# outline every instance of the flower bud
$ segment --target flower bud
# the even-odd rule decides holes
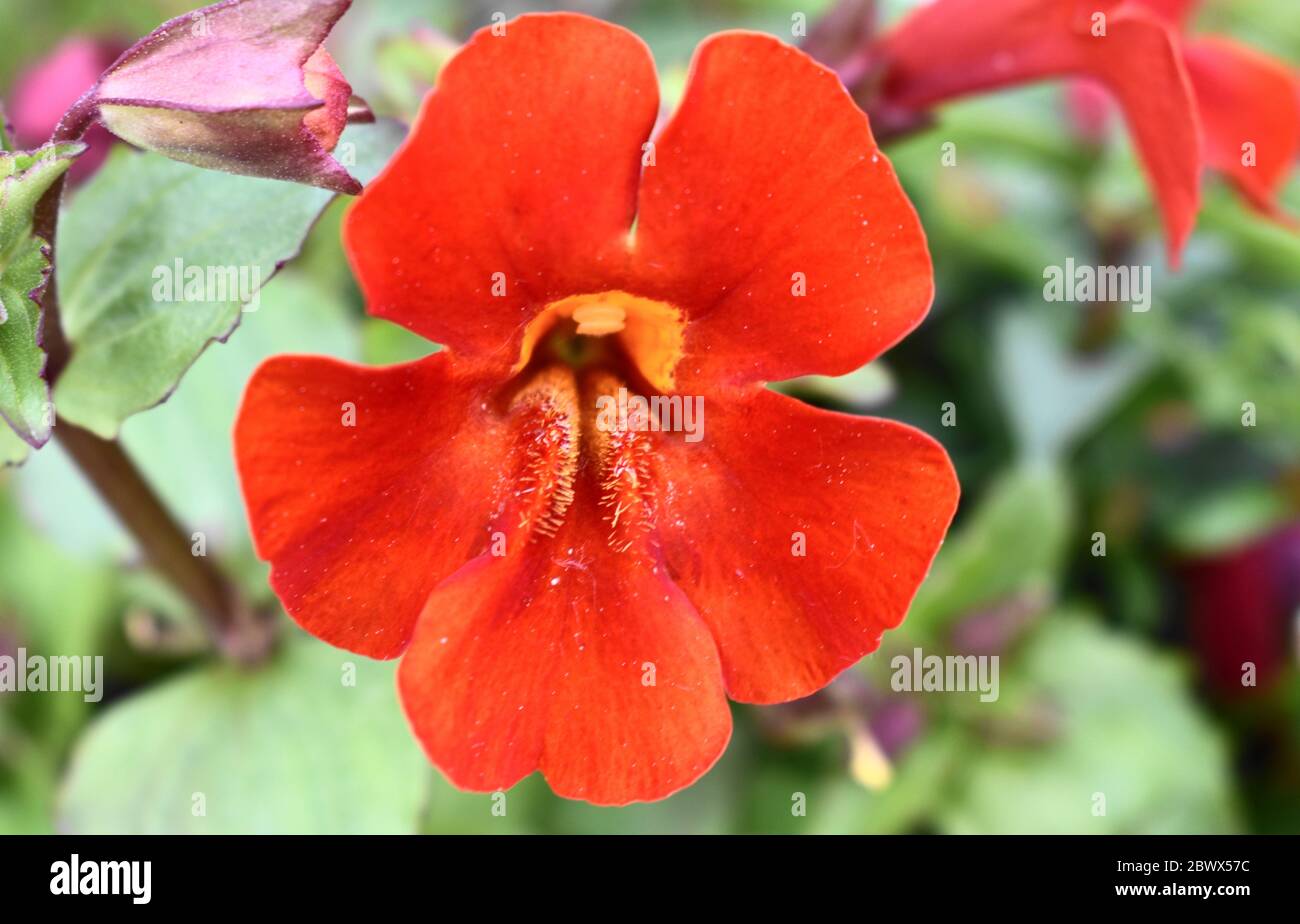
[[[200,167],[253,176],[270,177],[355,194],[361,185],[330,155],[347,120],[351,88],[321,44],[352,0],[227,0],[167,22],[127,51],[101,78],[87,101],[96,107],[100,121],[116,135],[133,144]]]

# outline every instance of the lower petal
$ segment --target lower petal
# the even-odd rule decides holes
[[[544,536],[507,557],[482,556],[447,581],[429,599],[399,670],[399,688],[408,719],[430,757],[458,787],[478,791],[503,790],[539,767],[557,795],[612,805],[663,798],[700,778],[720,756],[731,734],[716,645],[686,597],[667,578],[661,567],[609,549],[604,524],[594,515],[575,515],[594,508],[587,488],[579,487],[574,510],[555,537]]]
[[[658,86],[649,50],[639,38],[621,27],[573,13],[532,14],[478,31],[443,68],[405,144],[349,212],[344,227],[345,245],[372,314],[395,321],[469,359],[507,369],[518,355],[521,330],[549,302],[582,292],[625,262],[627,234],[633,223],[642,152],[658,111]]]
[[[896,422],[820,411],[764,389],[710,404],[702,441],[662,443],[663,480],[671,485],[658,527],[670,573],[708,624],[719,646],[728,693],[735,700],[763,703],[780,702],[808,695],[878,646],[882,633],[902,620],[941,543],[956,508],[959,486],[945,450],[926,434]]]

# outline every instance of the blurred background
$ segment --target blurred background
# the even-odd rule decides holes
[[[1080,120],[1061,82],[946,105],[933,126],[885,145],[930,237],[939,294],[927,322],[880,361],[841,379],[806,379],[780,387],[825,407],[902,419],[933,433],[950,451],[964,487],[959,517],[908,619],[875,654],[812,699],[776,708],[735,707],[736,736],[720,764],[695,786],[661,803],[606,810],[555,798],[536,774],[510,791],[501,816],[488,795],[457,793],[425,760],[407,731],[393,690],[393,667],[326,646],[285,623],[281,648],[271,663],[251,671],[218,662],[183,603],[139,562],[132,543],[53,443],[0,477],[0,653],[104,654],[105,697],[91,705],[78,694],[0,693],[0,832],[1179,832],[1300,832],[1300,235],[1258,217],[1213,177],[1182,271],[1169,273],[1151,197],[1121,125]],[[127,421],[122,440],[188,527],[206,532],[214,555],[267,602],[266,569],[252,555],[228,439],[242,384],[262,357],[293,350],[386,364],[419,356],[430,346],[387,323],[367,319],[338,242],[339,201],[316,227],[303,256],[272,281],[229,343],[208,348],[167,404]],[[0,57],[0,92],[22,142],[39,144],[65,107],[125,45],[193,5],[185,0],[9,0],[0,7],[0,34],[17,37]],[[492,18],[546,5],[446,0],[358,0],[329,42],[342,70],[378,112],[409,120],[450,46]],[[628,25],[653,47],[669,106],[680,93],[693,45],[719,28],[757,28],[789,39],[795,13],[814,23],[829,4],[742,0],[589,2],[565,5]],[[1043,300],[1043,270],[1073,257],[1077,263],[1153,266],[1152,310]],[[912,652],[998,655],[1001,697],[983,704],[976,693],[901,693],[890,690],[890,658]],[[1229,34],[1293,63],[1300,62],[1300,23],[1293,0],[1208,0],[1193,28]],[[956,165],[940,163],[944,143],[955,144]],[[1300,215],[1300,183],[1283,200]],[[887,23],[909,3],[885,3]]]

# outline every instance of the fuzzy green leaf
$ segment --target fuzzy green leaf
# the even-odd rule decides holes
[[[206,667],[138,695],[114,707],[88,731],[75,752],[61,802],[59,829],[78,833],[414,833],[429,790],[430,769],[407,728],[394,692],[393,665],[357,657],[301,637],[288,642],[271,663],[252,671],[225,664]]]
[[[0,153],[0,414],[24,441],[38,448],[49,439],[53,418],[47,383],[43,377],[45,357],[37,342],[41,310],[35,299],[44,287],[50,269],[43,241],[32,236],[33,213],[40,199],[85,148],[80,144],[48,145],[32,152]],[[6,438],[0,452],[4,462],[18,461],[25,453]]]
[[[198,355],[214,340],[224,340],[259,302],[256,293],[284,263],[294,258],[332,193],[302,185],[207,171],[155,155],[119,151],[79,194],[63,220],[59,243],[58,279],[65,331],[74,348],[72,358],[57,384],[55,397],[61,416],[107,438],[115,436],[123,420],[166,399]],[[377,173],[401,141],[402,129],[393,122],[350,127],[337,150],[363,181]]]

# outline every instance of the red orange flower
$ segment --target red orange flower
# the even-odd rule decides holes
[[[949,525],[959,490],[948,458],[936,441],[900,423],[816,411],[763,386],[806,373],[845,373],[876,357],[920,322],[933,298],[930,260],[918,219],[858,110],[833,73],[773,38],[747,33],[717,34],[699,47],[681,106],[651,141],[659,106],[655,69],[645,45],[628,31],[574,14],[515,19],[500,36],[483,30],[445,67],[404,147],[348,214],[344,240],[372,312],[447,346],[427,359],[379,370],[313,357],[274,357],[253,376],[235,429],[236,454],[255,540],[286,610],[315,636],[366,656],[403,657],[398,684],[408,719],[431,759],[460,787],[484,791],[507,787],[539,767],[557,794],[611,804],[660,798],[696,780],[722,753],[731,732],[726,698],[767,704],[809,695],[877,646],[883,631],[899,624]],[[601,427],[595,408],[621,390],[656,397],[703,399],[703,436]]]
[[[879,41],[877,53],[884,62],[880,88],[881,107],[920,109],[962,94],[1044,78],[1069,75],[1090,78],[1109,89],[1124,112],[1163,211],[1171,257],[1175,262],[1195,223],[1202,166],[1225,173],[1254,207],[1281,220],[1276,197],[1300,153],[1300,90],[1294,73],[1284,64],[1222,36],[1187,37],[1182,34],[1197,0],[938,0],[912,14]],[[1088,134],[1095,131],[1095,106],[1091,97],[1079,91],[1072,100]]]
[[[1179,40],[1183,59],[1193,88],[1204,136],[1204,158],[1206,165],[1226,175],[1253,207],[1276,219],[1285,220],[1276,198],[1300,155],[1300,83],[1290,66],[1221,35],[1184,36]],[[1199,0],[1131,0],[1165,18],[1171,27],[1182,32]]]
[[[1133,0],[938,0],[913,12],[879,41],[883,65],[881,99],[891,107],[923,109],[956,96],[1052,77],[1087,77],[1102,83],[1115,97],[1123,111],[1163,213],[1171,261],[1176,262],[1194,226],[1198,207],[1201,160],[1200,129],[1191,87],[1174,35],[1160,16]]]

